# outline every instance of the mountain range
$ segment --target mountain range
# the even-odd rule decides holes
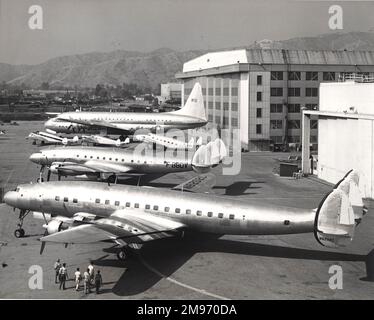
[[[118,50],[110,52],[97,52],[53,58],[43,63],[35,65],[15,65],[0,63],[0,81],[15,85],[26,85],[33,88],[38,88],[44,82],[48,82],[50,87],[57,86],[72,87],[76,86],[83,87],[94,87],[98,84],[119,85],[126,83],[134,83],[140,86],[156,89],[160,83],[174,80],[176,73],[182,70],[183,63],[209,51],[207,50],[193,50],[181,52],[166,48],[162,48],[148,53],[132,51]],[[239,48],[265,48],[307,50],[374,50],[374,32],[351,32],[349,33],[333,33],[325,34],[314,37],[302,37],[279,41],[267,40],[256,41],[250,45]],[[238,48],[225,48],[225,50]]]

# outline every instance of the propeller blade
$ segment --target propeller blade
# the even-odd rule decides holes
[[[44,251],[46,243],[45,241],[41,241],[40,254],[41,256]],[[48,230],[46,229],[43,236],[44,237],[48,235]]]
[[[40,254],[41,256],[43,254],[45,247],[46,242],[42,241],[41,243]]]
[[[47,173],[47,181],[51,181],[50,180],[51,173],[50,168]]]

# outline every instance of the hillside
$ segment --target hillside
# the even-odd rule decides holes
[[[109,52],[94,52],[85,54],[66,56],[51,59],[38,65],[12,65],[0,63],[0,81],[18,85],[25,84],[31,87],[37,88],[44,82],[48,82],[52,86],[66,86],[95,87],[98,83],[114,85],[120,85],[124,83],[135,83],[140,86],[155,88],[162,82],[173,80],[176,72],[181,71],[183,63],[206,52],[201,50],[179,52],[171,49],[163,48],[148,53],[120,50]],[[374,32],[352,32],[350,33],[334,33],[311,37],[296,38],[280,41],[264,40],[258,41],[248,46],[248,48],[272,48],[322,50],[374,50]]]

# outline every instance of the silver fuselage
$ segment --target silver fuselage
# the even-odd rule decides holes
[[[251,234],[256,235],[301,233],[312,232],[314,228],[315,211],[311,210],[283,207],[278,207],[265,204],[251,204],[246,202],[210,195],[185,192],[147,187],[140,187],[121,185],[110,185],[94,182],[87,182],[70,181],[66,182],[47,182],[21,185],[17,187],[17,191],[11,191],[6,194],[4,199],[7,204],[13,207],[67,217],[71,217],[78,212],[90,213],[102,217],[108,217],[116,211],[128,208],[134,212],[139,209],[139,214],[145,213],[166,218],[183,223],[191,230],[220,234]]]
[[[172,129],[180,129],[180,130],[197,128],[205,125],[207,121],[195,117],[170,113],[149,113],[113,112],[69,112],[67,113],[63,113],[55,118],[49,120],[45,123],[45,127],[54,131],[67,133],[72,132],[86,132],[99,131],[95,127],[84,124],[78,124],[82,121],[93,121],[113,124],[116,129],[134,133],[136,130],[145,129],[154,132],[162,128],[165,132]]]
[[[60,147],[43,149],[38,153],[31,155],[30,160],[38,164],[49,166],[54,162],[69,162],[79,164],[83,164],[90,161],[96,161],[109,164],[120,172],[122,167],[123,172],[152,173],[162,173],[192,171],[192,163],[193,151],[188,152],[183,151],[173,152],[169,150],[165,151],[163,150],[157,151],[144,149],[145,152],[137,152],[137,149],[130,150],[126,149],[102,147],[80,147]]]

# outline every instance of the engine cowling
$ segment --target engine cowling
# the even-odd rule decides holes
[[[59,232],[68,228],[68,226],[62,221],[55,219],[53,219],[46,225],[45,226],[49,235]]]

